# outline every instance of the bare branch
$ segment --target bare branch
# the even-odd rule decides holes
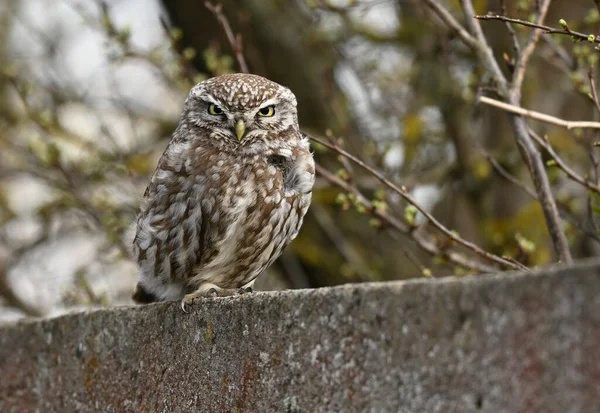
[[[312,140],[322,145],[347,158],[368,172],[372,175],[387,187],[402,197],[408,203],[416,207],[423,216],[436,228],[450,239],[455,242],[469,249],[484,258],[510,268],[518,270],[523,270],[528,268],[524,266],[516,264],[510,261],[490,253],[482,249],[473,243],[463,239],[454,232],[447,228],[415,201],[413,197],[407,192],[405,188],[399,188],[380,173],[357,158],[336,145],[311,135],[304,132],[302,132]]]
[[[600,194],[600,187],[596,184],[590,181],[585,179],[579,175],[566,164],[554,150],[552,146],[548,140],[546,136],[542,138],[533,131],[534,130],[529,129],[529,133],[534,140],[547,151],[550,156],[555,162],[557,167],[563,170],[568,177],[572,180],[593,191]]]
[[[600,111],[600,103],[598,99],[598,97],[595,79],[595,66],[591,64],[588,70],[588,77],[590,84],[590,89],[591,91],[589,95],[590,98],[593,102],[599,113]]]
[[[441,5],[435,0],[424,0],[425,5],[429,7],[433,11],[437,17],[441,20],[451,29],[458,34],[458,35],[465,44],[474,49],[479,46],[476,38],[470,34],[454,17],[445,7]]]
[[[489,162],[496,171],[503,177],[514,185],[522,190],[534,199],[538,199],[537,195],[534,190],[529,187],[519,180],[500,165],[500,163],[486,151],[482,149],[481,151],[483,155]]]
[[[408,225],[382,210],[373,207],[372,202],[365,197],[356,187],[336,176],[320,165],[316,165],[316,170],[318,174],[337,186],[349,193],[354,194],[359,202],[367,208],[372,214],[383,222],[388,226],[404,234],[409,234],[419,247],[433,256],[440,256],[457,265],[484,273],[496,272],[499,269],[472,260],[457,252],[446,249],[441,249],[431,237],[419,231],[413,231]]]
[[[593,194],[589,192],[587,200],[587,207],[588,220],[595,234],[600,234],[600,229],[598,225],[594,216],[593,199]],[[599,173],[600,164],[594,153],[594,147],[589,148],[589,154],[590,160],[593,166],[594,178],[596,185],[600,185],[600,171]]]
[[[470,18],[474,13],[469,14],[467,21],[467,26],[470,30],[466,30],[454,17],[447,8],[443,6],[436,0],[424,0],[423,3],[435,13],[435,15],[451,29],[458,34],[462,41],[478,55],[479,59],[489,73],[494,77],[501,94],[507,93],[506,80],[498,64],[493,55],[492,49],[488,46],[482,31],[478,23],[473,23]],[[468,1],[461,1],[465,15],[469,13],[467,10],[472,10],[472,4]]]
[[[513,96],[520,101],[521,89],[525,74],[527,65],[539,39],[540,34],[539,30],[531,32],[526,44],[521,53],[517,56],[517,60],[510,89],[510,94]],[[545,0],[540,4],[536,19],[537,24],[543,24],[551,2],[550,0]]]
[[[529,170],[534,183],[540,204],[544,213],[548,230],[552,240],[555,252],[559,260],[568,263],[572,262],[567,239],[561,226],[556,202],[552,193],[548,177],[540,154],[528,134],[526,122],[523,117],[514,115],[510,119],[515,133],[516,141],[522,156]],[[529,59],[539,38],[539,33],[532,33],[529,38],[524,49],[517,57],[512,81],[509,89],[504,83],[498,83],[498,88],[511,105],[520,107],[521,86]],[[497,63],[485,38],[482,33],[480,25],[473,23],[474,29],[479,33],[477,37],[482,45],[478,50],[488,50],[488,54],[478,53],[481,63],[487,68],[495,79],[499,78],[502,74],[498,74]],[[536,18],[537,24],[543,24],[551,0],[545,0],[540,3]],[[464,13],[477,18],[481,16],[474,16],[474,11],[471,0],[461,0]],[[490,58],[496,65],[490,65]]]
[[[316,220],[331,242],[348,264],[350,264],[357,274],[359,279],[366,280],[370,280],[369,276],[370,268],[353,245],[349,242],[330,216],[321,205],[313,204],[311,207],[311,211]]]
[[[161,17],[160,19],[161,25],[167,37],[170,39],[171,47],[176,54],[179,58],[179,61],[183,70],[183,74],[191,81],[198,75],[198,71],[193,65],[190,60],[184,57],[185,50],[182,46],[181,42],[177,39],[173,37],[172,32],[165,18]]]
[[[555,252],[559,261],[569,264],[572,260],[566,236],[560,222],[556,201],[552,193],[550,184],[541,155],[535,146],[528,134],[528,129],[525,121],[523,117],[513,115],[510,119],[517,138],[517,143],[521,151],[521,154],[529,170],[537,192],[539,201],[545,216],[547,227],[552,240]]]
[[[513,175],[510,174],[506,169],[501,166],[499,162],[483,149],[481,149],[483,156],[486,157],[494,169],[504,178],[522,190],[535,200],[539,200],[539,199],[535,191],[520,181]],[[567,206],[559,204],[559,211],[560,217],[570,223],[584,234],[598,242],[600,242],[600,236],[598,230],[590,230],[584,226],[581,222],[569,212]],[[591,201],[591,196],[587,198]]]
[[[496,20],[513,23],[533,28],[542,30],[544,34],[553,34],[568,35],[573,36],[582,40],[589,41],[589,34],[586,34],[570,30],[571,29],[556,29],[539,23],[534,23],[524,20],[509,17],[500,15],[475,15],[474,18],[481,20]],[[600,43],[600,36],[595,36],[593,43]]]
[[[459,0],[466,20],[466,24],[470,32],[476,37],[477,41],[473,49],[477,55],[481,63],[493,78],[501,95],[507,95],[508,91],[507,82],[505,77],[486,39],[480,24],[470,16],[475,15],[472,0]]]
[[[218,3],[214,5],[206,0],[205,7],[211,11],[216,17],[223,29],[230,45],[234,53],[242,73],[250,73],[243,53],[243,46],[241,34],[235,35],[227,18],[222,11],[222,4]]]
[[[513,48],[517,57],[521,52],[521,50],[517,34],[515,30],[509,22],[505,22],[506,28],[510,35],[513,43]],[[502,14],[505,15],[507,14],[506,1],[507,0],[501,0],[500,2]]]
[[[577,63],[575,59],[571,56],[563,46],[558,44],[555,39],[549,36],[543,36],[542,39],[552,52],[564,65],[564,67],[557,66],[567,74],[577,69]]]
[[[588,128],[595,129],[600,129],[600,122],[584,121],[569,121],[539,112],[525,109],[517,105],[506,103],[498,100],[483,96],[478,100],[482,103],[502,109],[508,112],[543,122],[564,127],[568,129],[580,128],[584,129]]]

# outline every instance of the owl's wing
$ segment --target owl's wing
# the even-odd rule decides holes
[[[174,168],[168,157],[164,154],[145,192],[140,215],[138,216],[136,234],[133,244],[134,256],[139,265],[142,278],[152,279],[154,283],[166,284],[171,281],[183,280],[189,277],[194,268],[201,264],[209,222],[203,223],[202,203],[198,189],[193,187],[196,181],[187,174],[184,168]]]

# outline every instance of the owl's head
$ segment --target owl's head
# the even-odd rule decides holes
[[[297,103],[294,94],[287,88],[260,76],[247,74],[226,74],[206,80],[193,87],[185,104],[183,118],[194,125],[209,131],[210,139],[225,143],[229,146],[249,146],[259,142],[268,144],[270,140],[281,139],[283,132],[290,131],[292,136],[298,135]]]

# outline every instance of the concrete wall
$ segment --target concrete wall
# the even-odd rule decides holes
[[[336,288],[255,294],[236,298],[207,299],[194,306],[189,314],[183,313],[177,303],[164,303],[142,307],[114,308],[0,327],[0,412],[279,412],[290,413],[313,412],[512,412],[594,412],[600,412],[600,261],[561,270],[549,270],[542,274],[510,274],[453,279],[350,285]]]

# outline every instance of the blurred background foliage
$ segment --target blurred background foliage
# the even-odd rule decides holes
[[[239,70],[235,56],[219,23],[202,1],[114,0],[104,2],[72,0],[0,0],[0,318],[60,313],[72,307],[128,304],[137,271],[129,259],[125,233],[133,220],[146,184],[175,126],[189,87],[207,77]],[[507,116],[500,110],[476,104],[489,85],[489,76],[471,53],[420,1],[382,0],[223,0],[223,10],[235,32],[242,35],[245,56],[251,71],[290,87],[298,97],[300,122],[305,132],[327,137],[401,185],[445,226],[488,251],[513,258],[530,267],[556,262],[539,202],[498,173],[489,157],[526,186],[533,187],[519,152]],[[429,228],[422,217],[368,173],[339,160],[336,153],[315,144],[318,163],[340,179],[351,180],[367,199],[411,228],[406,235],[389,228],[344,191],[322,178],[317,181],[312,205],[300,235],[257,286],[263,289],[315,287],[350,282],[468,274],[476,271],[453,263],[444,252],[451,242]],[[572,42],[568,36],[543,36],[530,63],[523,89],[523,107],[566,119],[598,121],[599,113],[590,98],[589,73],[596,73],[598,51],[585,42]],[[578,259],[598,254],[596,222],[600,201],[549,162],[548,171],[558,203],[573,219],[563,221],[573,255]],[[545,135],[566,163],[581,175],[596,180],[591,155],[598,137],[593,130],[570,130],[534,121],[527,122],[538,134]],[[587,33],[598,33],[598,11],[591,0],[558,0],[553,2],[546,24],[559,28],[558,19],[566,19],[571,29]],[[514,49],[505,24],[493,21],[481,24],[499,62],[509,61]],[[528,20],[537,1],[507,1],[507,15]],[[424,232],[441,253],[430,255],[414,242]],[[502,10],[499,1],[474,1],[477,13]],[[443,2],[460,21],[458,1]],[[514,25],[519,39],[525,39],[531,29]]]

